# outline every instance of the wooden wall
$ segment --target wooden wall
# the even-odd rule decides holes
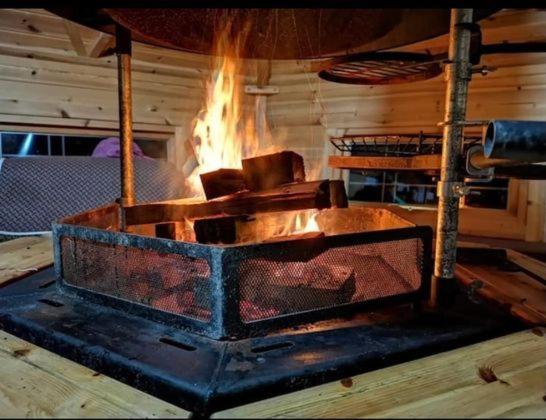
[[[7,125],[19,124],[58,127],[71,127],[93,131],[116,130],[118,117],[116,59],[111,55],[101,58],[92,57],[106,44],[100,33],[79,25],[67,25],[63,20],[41,9],[1,9],[0,14],[0,123]],[[163,138],[175,132],[175,127],[187,125],[201,106],[203,74],[208,71],[208,57],[186,54],[135,44],[133,54],[133,93],[135,130],[144,133],[149,137]],[[69,38],[71,31],[76,40]]]
[[[100,51],[108,47],[109,39],[88,28],[68,23],[42,9],[0,9],[0,130],[32,128],[36,131],[115,134],[118,127],[116,61],[114,56],[97,57]],[[429,81],[393,86],[350,86],[321,81],[313,70],[313,61],[274,61],[269,84],[280,88],[280,93],[267,99],[267,114],[275,143],[303,154],[309,167],[319,167],[321,176],[338,176],[326,168],[327,155],[333,152],[328,142],[329,130],[347,130],[354,133],[413,132],[421,130],[439,132],[437,123],[443,119],[445,84],[442,75]],[[203,81],[209,70],[209,57],[136,44],[133,48],[133,91],[135,132],[143,137],[167,140],[170,159],[181,168],[185,166],[187,154],[183,144],[188,137],[192,119],[203,104]],[[485,77],[476,74],[471,83],[467,119],[512,118],[546,120],[546,54],[484,56],[483,63],[498,69]],[[484,43],[546,40],[546,10],[503,10],[482,23]],[[512,218],[505,224],[512,227],[505,236],[531,240],[544,239],[544,211],[546,196],[543,182],[523,182],[511,198]],[[403,50],[439,52],[447,49],[447,36],[407,47]],[[246,83],[255,83],[255,75],[249,74]]]
[[[353,134],[431,132],[442,132],[436,124],[444,118],[445,82],[442,75],[428,81],[390,86],[358,86],[337,84],[320,80],[313,70],[314,65],[308,61],[274,62],[271,83],[280,87],[280,94],[271,98],[268,103],[270,122],[275,130],[287,133],[287,143],[302,144],[319,154],[331,130],[341,130]],[[475,75],[471,81],[467,114],[468,120],[510,119],[546,120],[546,53],[484,56],[481,63],[498,69],[486,76]],[[497,236],[536,241],[544,240],[545,181],[520,182],[521,189],[512,188],[510,200],[514,205],[510,214],[473,210],[464,212],[462,227],[465,233]],[[504,42],[546,41],[546,10],[509,10],[505,9],[482,22],[484,44]],[[438,53],[447,50],[447,35],[400,49],[407,51]],[[497,223],[486,222],[493,217]],[[329,175],[338,176],[338,170]]]

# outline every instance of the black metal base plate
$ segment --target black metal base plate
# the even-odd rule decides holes
[[[417,314],[404,321],[367,325],[339,324],[339,328],[307,328],[262,337],[228,342],[209,339],[103,306],[89,303],[73,296],[62,293],[57,289],[52,268],[48,269],[0,289],[0,328],[31,342],[188,410],[204,415],[216,411],[361,373],[490,338],[521,328],[518,324],[466,299],[457,305],[460,315],[452,310],[450,314]]]

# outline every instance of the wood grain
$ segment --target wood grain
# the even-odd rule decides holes
[[[0,417],[54,417],[77,418],[83,417],[94,418],[164,418],[188,418],[189,412],[162,401],[117,381],[4,332],[0,330],[0,407]]]
[[[455,277],[463,284],[470,287],[477,282],[481,282],[481,287],[475,289],[476,294],[496,304],[513,315],[532,325],[546,325],[546,285],[522,271],[510,272],[490,265],[456,264]]]
[[[217,413],[213,418],[351,418],[410,417],[414,418],[479,417],[546,417],[546,403],[543,399],[546,387],[546,329],[537,329],[513,334],[459,349],[383,369],[248,405]],[[501,381],[485,382],[478,374],[479,367],[490,367]]]
[[[52,264],[53,263],[52,246],[51,237],[46,236],[42,237],[24,237],[0,243],[0,287],[23,276],[30,274]]]
[[[331,168],[352,169],[387,170],[408,170],[415,171],[440,170],[441,164],[441,155],[421,155],[423,156],[401,157],[367,156],[330,156],[328,164]]]

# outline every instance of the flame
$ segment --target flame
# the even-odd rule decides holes
[[[218,39],[212,63],[212,70],[205,83],[205,94],[203,107],[193,121],[191,142],[197,165],[186,181],[186,197],[205,198],[199,175],[223,168],[241,169],[241,159],[279,151],[282,147],[271,145],[272,139],[267,126],[264,139],[258,139],[254,124],[255,118],[254,98],[250,96],[245,97],[243,82],[246,68],[245,63],[241,58],[242,47],[248,33],[249,25],[245,26],[239,31],[234,31],[232,24],[228,22]],[[320,230],[316,220],[317,210],[302,211],[297,214],[286,214],[282,230],[273,236],[279,236],[316,231]],[[306,167],[307,180],[312,180],[318,177],[320,165],[316,163]]]
[[[244,72],[243,61],[239,58],[243,39],[247,36],[245,29],[230,37],[231,25],[227,24],[222,36],[219,36],[214,59],[214,69],[206,82],[206,93],[204,107],[194,120],[192,138],[193,148],[198,165],[191,174],[187,182],[191,196],[204,196],[199,175],[222,168],[241,168],[241,159],[256,155],[259,146],[254,125],[254,110],[252,106],[245,106],[242,78]],[[254,99],[248,97],[249,101]]]
[[[289,229],[288,234],[294,234],[312,232],[321,232],[317,221],[318,210],[315,210],[310,213],[308,212],[298,212],[294,219],[294,225],[293,229]]]

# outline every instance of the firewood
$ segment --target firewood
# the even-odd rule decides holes
[[[205,195],[208,200],[219,197],[235,193],[247,189],[243,177],[242,170],[238,169],[218,169],[218,170],[202,174],[200,176],[201,181]]]
[[[331,207],[340,208],[348,208],[348,200],[345,188],[344,180],[330,180],[330,197]]]
[[[301,239],[322,238],[325,236],[323,232],[315,231],[310,232],[294,233],[282,236],[276,236],[265,239],[263,243],[283,242]]]
[[[176,200],[136,205],[125,209],[126,225],[154,223],[160,223],[172,221],[181,221],[185,218],[192,219],[209,216],[220,215],[238,215],[268,212],[288,211],[314,208],[321,209],[330,207],[330,184],[328,180],[304,182],[285,185],[265,191],[254,192],[246,191],[221,197],[205,202],[188,202],[184,200]]]
[[[294,152],[287,151],[260,156],[242,160],[242,170],[245,183],[250,190],[255,191],[265,190],[277,187],[284,184],[305,181],[305,177],[304,162],[302,157]]]
[[[246,216],[217,216],[195,219],[194,222],[194,229],[196,241],[200,243],[206,243],[210,244],[215,243],[230,244],[238,242],[237,239],[237,221],[246,218]]]
[[[266,243],[302,239],[323,237],[325,235],[321,232],[310,232],[290,234],[279,236],[275,236],[275,229],[282,221],[282,216],[287,213],[283,212],[279,215],[278,213],[268,213],[255,216],[244,215],[236,216],[217,216],[195,219],[193,223],[196,241],[202,243],[217,243],[228,244],[248,242],[259,243]],[[295,217],[293,214],[285,217]]]
[[[161,238],[176,240],[177,238],[177,231],[179,227],[179,222],[168,222],[166,223],[159,223],[155,225],[155,233],[156,237]]]

